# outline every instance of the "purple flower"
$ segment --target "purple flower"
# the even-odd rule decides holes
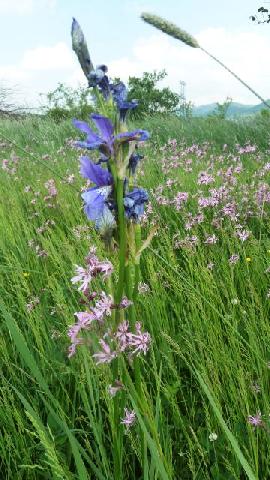
[[[177,192],[177,193],[173,200],[174,204],[175,204],[176,210],[180,210],[182,206],[185,202],[187,202],[189,194],[186,192]]]
[[[93,313],[85,312],[76,312],[73,314],[77,317],[78,321],[78,322],[73,325],[69,328],[68,335],[71,339],[72,343],[74,343],[77,338],[77,337],[81,330],[86,328],[96,319]]]
[[[124,309],[129,307],[134,303],[127,298],[128,297],[123,297],[119,305],[119,308],[124,308]]]
[[[86,122],[74,119],[72,124],[82,132],[86,134],[86,140],[75,142],[78,147],[89,149],[91,150],[98,149],[104,154],[110,156],[112,152],[113,138],[113,126],[110,120],[107,118],[97,114],[92,114],[90,118],[92,119],[96,126],[99,132],[99,134],[93,131],[91,127]]]
[[[129,333],[127,334],[128,338],[128,345],[129,347],[133,347],[132,355],[138,355],[142,352],[145,356],[149,349],[151,338],[150,334],[147,332],[143,332],[142,334],[141,328],[141,324],[140,322],[136,322],[136,334]]]
[[[80,172],[83,177],[89,179],[98,186],[103,186],[112,184],[112,177],[110,173],[105,169],[98,165],[94,163],[86,156],[82,156],[80,159]]]
[[[145,156],[138,153],[136,151],[134,152],[133,152],[129,159],[129,164],[128,166],[130,171],[134,176],[136,169],[136,168],[141,159],[145,158],[143,157]]]
[[[144,213],[144,205],[148,200],[148,196],[147,192],[143,189],[139,188],[134,188],[133,191],[132,191],[125,195],[124,202],[125,211],[126,215],[129,219],[133,219],[138,220]]]
[[[93,356],[96,361],[96,363],[97,365],[103,363],[111,363],[111,362],[117,355],[117,353],[112,351],[111,350],[110,346],[103,340],[101,339],[99,342],[103,350],[95,354],[93,354]]]
[[[233,254],[229,259],[229,263],[232,264],[234,264],[238,262],[240,258],[241,257],[237,254]]]
[[[97,319],[95,317],[93,313],[85,312],[77,312],[73,315],[77,316],[78,322],[71,326],[70,327],[68,331],[68,336],[69,336],[71,340],[71,344],[69,348],[69,352],[68,357],[71,358],[76,352],[76,347],[84,343],[84,339],[77,336],[81,333],[82,330],[87,330],[93,321]]]
[[[207,237],[205,241],[203,242],[206,244],[213,245],[211,244],[216,244],[218,239],[217,238],[215,234],[212,235]]]
[[[237,235],[239,239],[243,242],[249,238],[250,234],[250,232],[246,230],[241,230],[243,231],[238,230],[237,232],[236,230],[236,237]]]
[[[132,110],[138,106],[138,102],[136,100],[128,101],[127,100],[127,96],[128,94],[127,89],[123,82],[119,81],[121,82],[113,84],[110,87],[114,100],[119,110],[120,114],[120,118],[123,122],[125,119],[126,115],[129,110]]]
[[[85,343],[84,339],[80,338],[75,338],[75,339],[71,344],[68,349],[68,358],[70,358],[75,355],[76,351],[76,347]]]
[[[128,331],[129,327],[129,322],[125,320],[119,324],[117,330],[115,334],[115,337],[119,345],[120,349],[120,351],[124,351],[127,348],[129,340],[129,335]]]
[[[89,189],[82,193],[82,197],[85,202],[85,207],[84,209],[86,214],[89,219],[97,221],[103,216],[104,210],[106,206],[106,202],[111,192],[112,177],[110,173],[99,165],[95,164],[88,157],[84,156],[80,158],[81,167],[80,172],[82,176],[91,180],[96,186]]]
[[[214,177],[206,172],[200,172],[198,178],[198,182],[196,182],[200,185],[207,185],[214,182]]]
[[[77,276],[76,274],[71,280],[72,284],[81,282],[81,284],[77,291],[80,291],[84,292],[87,290],[88,286],[92,279],[92,272],[90,269],[86,269],[75,264]]]
[[[51,179],[44,183],[45,188],[48,190],[49,194],[50,197],[54,197],[57,196],[57,192],[58,193],[56,188],[54,179]]]
[[[101,151],[106,156],[110,158],[113,153],[115,146],[132,141],[144,141],[149,138],[149,134],[147,131],[138,129],[131,132],[125,132],[115,135],[113,135],[114,128],[112,122],[107,118],[101,115],[96,114],[92,114],[91,118],[94,122],[99,132],[99,133],[94,132],[90,126],[86,122],[73,119],[73,125],[81,131],[86,134],[86,141],[77,141],[76,144],[78,147],[92,150],[97,149]]]
[[[104,278],[108,276],[112,273],[113,269],[111,262],[107,261],[101,261],[96,257],[95,253],[90,251],[89,255],[87,257],[87,268],[80,267],[82,266],[75,265],[76,269],[76,275],[70,280],[73,284],[77,283],[81,283],[77,291],[82,291],[84,294],[87,290],[89,285],[93,278],[97,276],[97,274],[102,273]]]
[[[125,413],[124,419],[123,417],[120,423],[126,426],[127,430],[135,423],[136,419],[136,414],[134,410],[130,411],[126,408],[124,409]]]
[[[27,304],[26,305],[27,312],[30,313],[40,302],[40,301],[39,297],[33,297],[33,299]]]
[[[111,262],[107,260],[103,261],[100,261],[97,257],[95,253],[96,253],[96,248],[92,246],[86,258],[86,262],[88,266],[88,268],[92,271],[94,276],[95,276],[99,273],[103,273],[103,278],[109,277],[113,271],[113,266]]]
[[[105,292],[101,292],[100,297],[100,298],[96,303],[96,305],[93,311],[97,319],[102,319],[104,315],[107,316],[111,316],[111,311],[113,303],[113,300],[111,295],[106,295]]]
[[[261,413],[259,412],[257,412],[257,414],[253,416],[251,415],[248,416],[248,423],[254,427],[254,428],[258,427],[262,427],[263,426],[263,422]]]
[[[106,65],[100,65],[95,68],[97,69],[92,69],[88,75],[87,75],[89,87],[98,87],[105,99],[108,99],[110,92],[110,88],[109,79],[107,75],[108,69]]]
[[[121,381],[117,380],[115,380],[114,385],[109,385],[108,388],[108,392],[111,397],[115,397],[118,391],[122,390],[124,387],[123,383]]]

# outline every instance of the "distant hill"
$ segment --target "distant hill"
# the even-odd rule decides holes
[[[227,116],[230,117],[244,116],[251,115],[255,114],[259,112],[263,109],[268,108],[262,103],[255,105],[248,105],[235,102],[232,102],[228,110]],[[211,104],[197,106],[193,107],[193,116],[203,116],[203,117],[208,115],[213,114],[217,107],[216,102]],[[270,100],[266,100],[270,104]]]

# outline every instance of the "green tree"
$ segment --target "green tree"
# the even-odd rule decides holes
[[[164,70],[159,72],[155,71],[152,73],[148,72],[144,72],[142,77],[129,77],[128,84],[128,88],[129,92],[128,97],[129,100],[134,99],[138,100],[139,103],[137,108],[130,114],[135,117],[141,117],[158,113],[162,113],[167,114],[176,112],[179,106],[180,96],[176,93],[172,92],[168,87],[160,88],[157,87],[158,82],[164,79],[167,75],[166,71]]]
[[[225,101],[222,103],[216,103],[216,109],[211,116],[213,116],[221,119],[225,119],[227,116],[229,108],[232,102],[232,98],[228,97],[227,97]]]
[[[53,118],[55,120],[61,120],[75,116],[82,118],[87,118],[90,113],[94,111],[93,94],[91,90],[87,87],[72,88],[65,85],[63,83],[59,83],[56,89],[46,94],[46,99],[47,103],[44,109],[46,114]]]

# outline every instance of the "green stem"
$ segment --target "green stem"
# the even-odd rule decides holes
[[[131,266],[129,262],[125,270],[126,289],[126,293],[129,300],[132,300],[133,296],[132,293],[133,289],[132,280],[132,275]],[[129,318],[132,329],[134,329],[135,325],[136,318],[135,307],[133,303],[129,308],[128,311]]]
[[[133,293],[133,302],[135,302],[137,298],[138,294],[138,287],[140,279],[140,259],[137,259],[135,265],[135,277]],[[138,252],[141,246],[141,227],[139,224],[135,224],[135,241],[136,251]]]
[[[120,303],[123,294],[124,288],[125,269],[126,251],[126,226],[124,206],[123,200],[124,192],[124,180],[118,178],[117,181],[117,195],[116,193],[117,201],[118,220],[119,238],[119,276],[116,294],[115,299],[116,303]]]
[[[120,421],[119,398],[118,400],[117,396],[113,399],[114,403],[114,429],[112,433],[113,441],[113,447],[114,469],[114,478],[122,479],[122,439]],[[118,374],[119,366],[118,358],[115,358],[113,365],[113,378],[116,379],[118,378]]]

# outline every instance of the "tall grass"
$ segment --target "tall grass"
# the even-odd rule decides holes
[[[125,479],[265,479],[270,478],[268,417],[269,413],[269,376],[270,344],[268,276],[264,273],[270,263],[269,221],[267,217],[250,219],[252,238],[243,244],[233,236],[233,230],[223,228],[218,244],[211,246],[202,244],[194,250],[175,249],[174,236],[185,236],[182,213],[153,201],[154,214],[158,219],[159,228],[151,247],[142,257],[143,280],[151,288],[147,294],[139,296],[139,311],[153,339],[151,353],[144,360],[141,397],[136,394],[130,372],[126,370],[126,388],[129,393],[130,405],[137,413],[137,424],[115,444],[113,410],[107,387],[110,383],[110,370],[106,366],[96,367],[86,347],[82,346],[72,360],[67,359],[68,340],[66,332],[78,307],[78,297],[70,282],[74,263],[80,264],[90,244],[96,244],[101,255],[103,251],[92,226],[87,223],[81,208],[80,190],[81,182],[78,173],[77,151],[65,145],[65,139],[75,134],[68,121],[58,125],[48,121],[29,118],[25,121],[1,122],[1,130],[24,150],[8,145],[1,147],[1,159],[8,158],[13,149],[20,157],[16,173],[12,176],[0,170],[0,272],[1,361],[0,458],[0,478],[13,480],[64,479],[114,479],[114,448],[122,452]],[[225,142],[233,149],[235,143],[255,142],[261,150],[261,157],[244,154],[241,184],[249,183],[254,171],[267,160],[268,136],[269,125],[261,120],[241,122],[195,119],[187,121],[173,119],[153,118],[145,121],[153,136],[152,145],[147,149],[139,184],[154,191],[168,180],[160,165],[164,154],[157,148],[171,137],[188,144],[212,142],[212,146],[202,158],[194,158],[194,171],[188,175],[181,167],[170,174],[181,183],[180,190],[196,193],[197,172],[208,169],[210,160],[218,156]],[[59,192],[56,208],[46,208],[42,199],[45,193],[44,182],[53,176],[47,165],[59,174],[54,176]],[[247,421],[248,415],[254,415],[258,410],[263,414],[264,428],[253,429]],[[34,238],[48,253],[48,257],[38,257],[27,243]],[[48,219],[55,220],[55,226],[42,235],[35,230]],[[31,204],[32,195],[24,191],[26,184],[42,194],[35,205]],[[136,433],[140,428],[145,436],[145,451],[141,452]],[[227,258],[237,251],[241,260],[232,269]],[[36,295],[41,301],[28,313],[26,305]],[[212,233],[210,220],[201,226],[200,235]],[[59,179],[74,173],[76,178],[72,186]],[[73,230],[84,225],[86,231],[79,240]],[[211,441],[210,433],[216,433],[218,439]],[[206,267],[210,261],[215,265],[212,270]],[[261,388],[256,392],[252,386],[256,383]]]

